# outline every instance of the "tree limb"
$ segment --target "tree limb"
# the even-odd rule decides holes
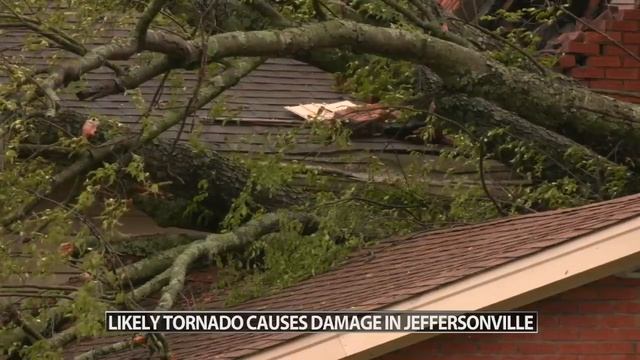
[[[137,51],[140,51],[145,48],[146,37],[148,29],[151,23],[156,16],[162,9],[162,8],[169,0],[152,0],[147,6],[145,10],[138,20],[132,36],[137,47]]]
[[[91,360],[98,359],[103,356],[113,353],[118,352],[138,347],[143,345],[136,344],[132,339],[111,344],[106,346],[91,350],[78,356],[74,357],[74,360]]]
[[[312,49],[346,46],[358,52],[366,52],[388,57],[406,60],[426,65],[440,76],[450,91],[463,92],[490,100],[538,125],[550,128],[565,128],[569,125],[577,130],[573,139],[597,149],[603,145],[600,137],[624,139],[629,149],[629,156],[640,156],[640,135],[637,130],[640,123],[640,108],[593,92],[561,76],[545,77],[514,68],[508,68],[471,49],[462,47],[456,44],[422,34],[343,21],[333,20],[325,22],[280,30],[264,31],[234,32],[215,35],[209,38],[209,51],[211,58],[222,58],[228,56],[289,56]],[[581,134],[591,135],[590,139],[586,137],[575,138]]]
[[[188,269],[194,261],[206,255],[211,256],[233,249],[245,247],[249,243],[254,241],[266,234],[278,231],[281,219],[281,214],[271,213],[250,221],[232,232],[223,234],[212,234],[203,240],[188,246],[175,260],[170,270],[170,280],[163,290],[163,293],[155,310],[170,310],[173,306],[178,293],[182,290]],[[289,214],[290,221],[293,220],[299,221],[307,228],[314,225],[314,220],[310,215],[304,214]]]
[[[232,62],[232,66],[207,82],[207,86],[200,93],[190,108],[182,108],[168,112],[161,118],[151,124],[140,137],[134,136],[121,137],[92,149],[78,160],[54,176],[49,186],[49,192],[56,190],[67,181],[83,174],[104,161],[116,153],[128,151],[141,145],[148,143],[176,124],[183,118],[199,109],[211,101],[225,90],[233,86],[243,77],[265,60],[258,58],[249,58],[247,59],[239,59]],[[0,225],[6,227],[27,215],[40,201],[39,197],[35,197],[15,212],[0,221]]]
[[[441,98],[437,102],[438,113],[456,119],[468,129],[474,129],[478,136],[484,136],[491,130],[505,128],[508,135],[532,144],[542,153],[549,157],[550,161],[546,164],[543,178],[553,180],[568,175],[572,176],[582,183],[591,184],[596,192],[601,191],[597,188],[602,184],[617,183],[621,174],[628,174],[629,170],[624,166],[611,161],[580,144],[566,137],[540,126],[534,124],[481,98],[471,98],[465,95],[455,95]],[[513,159],[507,158],[498,158],[508,164]]]

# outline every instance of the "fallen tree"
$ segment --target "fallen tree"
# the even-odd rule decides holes
[[[135,21],[128,36],[89,49],[55,24],[44,23],[20,3],[3,4],[4,27],[24,28],[76,55],[76,59],[34,70],[2,60],[10,81],[2,88],[2,121],[6,160],[0,178],[0,202],[8,204],[0,213],[1,224],[0,261],[6,262],[9,276],[19,275],[33,264],[12,255],[19,250],[31,251],[26,259],[50,258],[50,249],[17,245],[15,238],[42,244],[65,244],[65,263],[82,269],[88,281],[73,296],[58,288],[51,293],[22,291],[34,297],[60,297],[54,307],[65,316],[71,314],[65,304],[98,304],[97,308],[133,308],[157,293],[156,309],[167,310],[175,307],[189,270],[199,264],[212,263],[212,258],[235,252],[254,276],[266,268],[264,252],[284,240],[291,252],[317,243],[315,257],[332,256],[393,231],[443,225],[456,221],[477,220],[525,210],[534,212],[560,203],[527,198],[495,199],[487,188],[483,161],[486,155],[513,165],[519,177],[533,177],[530,187],[522,191],[554,189],[561,199],[578,195],[583,203],[636,191],[638,167],[633,160],[640,155],[638,123],[639,107],[592,92],[570,80],[534,65],[535,72],[501,63],[486,51],[487,34],[466,24],[444,28],[445,20],[430,1],[404,3],[384,0],[382,9],[370,10],[357,2],[321,1],[310,9],[267,1],[217,3],[203,1],[204,8],[161,0],[153,0],[123,12]],[[302,59],[350,79],[365,78],[372,98],[398,91],[395,86],[413,89],[393,105],[421,121],[427,131],[432,117],[443,120],[451,135],[463,140],[454,147],[477,164],[482,184],[468,191],[453,187],[450,196],[430,197],[414,179],[430,175],[424,168],[411,173],[402,168],[403,184],[382,189],[369,183],[348,186],[335,192],[301,192],[284,182],[275,189],[254,179],[252,170],[208,149],[200,150],[161,136],[239,82],[271,56]],[[87,117],[66,112],[57,93],[102,66],[112,70],[111,78],[91,84],[76,93],[79,100],[87,101],[135,89],[174,70],[196,71],[198,80],[189,99],[169,108],[157,108],[153,98],[139,130],[127,129],[104,136],[81,136]],[[0,338],[13,358],[43,356],[29,351],[57,351],[76,337],[98,335],[95,318],[81,320],[76,312],[62,323],[54,319],[61,315],[35,311],[37,319],[12,316]],[[195,227],[214,233],[201,236],[134,238],[118,233],[115,226],[130,198],[162,224]],[[386,69],[411,64],[428,68],[442,85],[427,91],[371,72],[359,59],[384,60]],[[122,242],[145,244],[145,258],[124,264]],[[94,358],[132,346],[130,342],[114,344],[80,356]],[[64,202],[49,199],[74,180],[79,185]],[[151,60],[136,66],[121,66],[119,61],[131,61],[142,54],[151,54]],[[148,335],[154,340],[139,342],[169,352],[161,337]],[[501,46],[520,49],[489,36],[491,50]],[[97,202],[102,212],[97,216],[89,215],[86,206]],[[177,26],[172,32],[151,25],[160,21]],[[252,13],[247,24],[237,20],[243,12]],[[314,174],[305,173],[309,181],[323,184]],[[56,206],[44,210],[38,206],[47,202]],[[320,269],[338,261],[330,257]],[[92,324],[91,331],[81,330],[84,323]],[[205,214],[209,217],[205,223],[196,220]],[[68,245],[71,237],[82,241]],[[462,217],[459,208],[468,210]]]
[[[128,193],[137,207],[151,216],[162,226],[177,226],[206,229],[213,231],[229,211],[235,199],[245,190],[250,178],[250,171],[239,163],[214,151],[197,151],[187,143],[176,143],[171,139],[161,138],[138,147],[134,150],[136,155],[144,158],[144,169],[154,183],[159,184],[159,194],[154,194],[143,188],[132,179],[124,179],[122,186],[128,189]],[[53,160],[60,164],[72,163],[76,156],[68,149],[55,145],[62,139],[57,135],[59,126],[63,126],[70,134],[78,134],[87,116],[77,113],[63,113],[60,119],[55,121],[56,126],[50,126],[50,121],[37,121],[43,127],[36,132],[43,135],[38,143],[22,143],[19,148],[23,156],[42,156]],[[272,210],[294,205],[300,203],[299,190],[292,188],[283,188],[276,192],[258,191],[252,193],[257,206]],[[204,223],[198,224],[197,217],[202,214],[189,214],[187,209],[193,198],[203,191],[197,185],[203,181],[207,183],[206,196],[198,201],[198,207],[208,210],[209,215]],[[116,150],[103,160],[115,162],[124,151]],[[100,138],[101,143],[93,145],[87,150],[91,154],[107,140]]]

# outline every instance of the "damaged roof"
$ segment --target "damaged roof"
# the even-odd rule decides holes
[[[417,233],[404,237],[385,240],[353,255],[340,267],[301,282],[274,295],[247,302],[233,309],[270,310],[372,310],[384,308],[413,297],[434,291],[462,280],[554,247],[640,216],[640,194],[585,206],[505,218],[478,224],[442,230]],[[236,359],[305,335],[292,333],[286,334],[199,334],[166,334],[172,352],[177,359]],[[120,334],[75,343],[66,350],[65,356],[70,358],[83,352],[126,339]],[[146,359],[148,355],[147,349],[133,349],[124,353],[111,354],[108,358]],[[216,305],[198,302],[198,310],[219,310]]]
[[[382,162],[385,166],[377,180],[385,181],[402,179],[406,168],[416,163],[416,153],[422,154],[420,166],[428,165],[433,170],[428,180],[430,189],[437,193],[445,192],[452,175],[460,182],[478,184],[479,178],[475,164],[439,158],[440,150],[448,148],[446,144],[427,144],[416,139],[407,142],[395,129],[391,134],[353,134],[348,147],[323,143],[305,119],[286,108],[312,103],[329,104],[353,99],[337,90],[333,75],[308,64],[291,59],[269,59],[237,84],[223,93],[217,101],[209,104],[185,121],[185,127],[177,125],[160,135],[173,140],[180,132],[180,140],[187,141],[194,135],[213,150],[235,154],[271,154],[280,152],[277,142],[280,137],[292,134],[293,142],[285,151],[285,159],[299,161],[332,174],[338,174],[359,180],[370,180],[370,164]],[[77,112],[114,118],[134,130],[141,127],[141,115],[147,108],[136,103],[133,95],[138,92],[148,105],[162,80],[160,76],[145,83],[135,90],[94,100],[79,100],[75,93],[84,89],[84,83],[114,80],[114,74],[110,69],[103,67],[87,73],[79,82],[59,91],[62,107]],[[11,28],[1,33],[0,53],[12,61],[36,68],[47,67],[50,55],[56,54],[54,64],[76,56],[50,48],[31,50],[23,48],[30,33],[25,29]],[[174,71],[180,74],[183,83],[166,82],[159,101],[159,107],[152,112],[152,116],[175,104],[176,98],[185,102],[192,93],[197,81],[196,71]],[[501,186],[528,183],[516,177],[507,166],[492,160],[486,160],[484,166],[490,188],[497,182]],[[114,37],[128,35],[126,29],[107,30],[92,40],[97,45],[108,42]],[[6,76],[0,73],[0,82]]]

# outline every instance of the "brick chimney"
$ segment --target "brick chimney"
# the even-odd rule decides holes
[[[614,6],[621,10],[626,9],[635,9],[639,6],[639,1],[635,0],[612,0],[608,3],[612,6]]]
[[[579,80],[587,86],[619,99],[636,103],[640,103],[640,10],[635,0],[618,0],[611,3],[622,3],[623,8],[612,7],[609,11],[590,23],[590,27],[579,23],[574,32],[561,35],[556,41],[562,44],[559,51],[561,55],[558,65],[559,70]]]
[[[622,100],[640,104],[640,0],[583,0],[590,1],[590,5],[577,16],[584,16],[580,20],[562,29],[563,33],[559,34],[547,42],[543,52],[559,55],[558,71],[577,79],[586,86],[605,94]],[[439,0],[442,7],[461,16],[467,2],[471,2],[484,8],[493,1]],[[511,6],[513,2],[506,2],[507,6]]]

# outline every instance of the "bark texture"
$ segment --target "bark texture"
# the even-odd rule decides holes
[[[215,152],[197,153],[187,145],[179,144],[173,149],[169,141],[160,141],[140,148],[140,155],[145,158],[145,168],[156,182],[171,182],[161,190],[169,196],[165,198],[139,196],[135,198],[138,207],[153,217],[161,226],[178,226],[207,229],[214,232],[217,226],[224,218],[234,201],[244,189],[250,177],[250,172],[243,166]],[[272,210],[296,204],[300,201],[299,190],[287,187],[272,194],[266,191],[259,191],[252,194],[257,205]],[[187,209],[195,196],[199,194],[198,183],[203,180],[208,184],[206,197],[198,203],[198,207],[206,210],[208,215],[199,222],[198,218],[202,213],[188,214]]]
[[[485,99],[463,95],[456,95],[439,99],[437,103],[438,113],[455,120],[468,130],[472,130],[477,137],[484,137],[491,131],[502,128],[512,138],[523,141],[531,145],[540,153],[544,154],[547,158],[542,178],[552,181],[565,176],[570,176],[593,187],[595,193],[599,193],[606,197],[628,191],[629,184],[620,184],[620,180],[626,180],[632,173],[624,166],[616,163],[598,154],[586,147],[564,136],[528,121],[514,113],[503,109]],[[501,144],[493,143],[493,149],[500,160],[505,163],[511,163],[513,159],[513,154],[496,151]],[[604,188],[614,186],[618,187],[611,195],[611,189]]]
[[[338,20],[324,22],[287,29],[224,33],[210,37],[208,46],[210,58],[223,58],[229,56],[290,56],[313,49],[321,48],[344,47],[355,51],[410,61],[428,66],[443,79],[445,87],[450,91],[484,98],[538,125],[560,132],[564,135],[592,148],[602,154],[604,147],[611,148],[611,141],[624,141],[625,156],[635,157],[640,153],[639,128],[640,108],[591,91],[560,75],[543,76],[514,68],[507,68],[483,54],[468,48],[427,35],[395,29],[384,28]]]

